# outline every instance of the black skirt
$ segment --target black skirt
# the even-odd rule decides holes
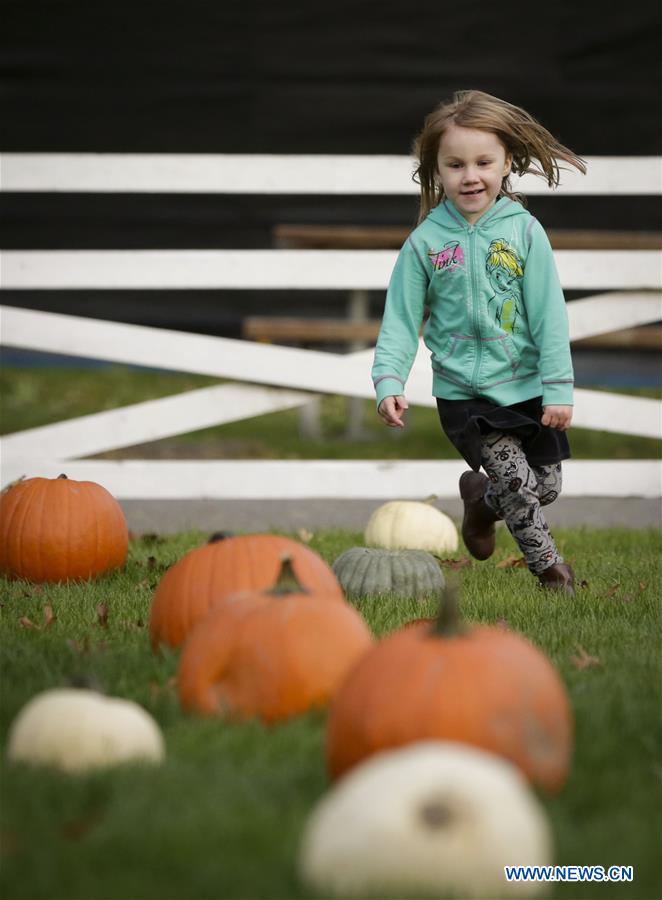
[[[437,397],[437,405],[442,428],[449,439],[474,471],[479,471],[481,463],[481,436],[492,431],[516,434],[522,442],[524,453],[530,465],[535,466],[552,465],[570,457],[571,453],[566,433],[540,424],[543,413],[541,396],[508,406],[500,407],[484,399],[460,400],[445,400]]]

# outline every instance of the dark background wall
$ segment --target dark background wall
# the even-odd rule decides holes
[[[644,0],[623,4],[576,0],[534,5],[487,2],[408,2],[283,0],[268,3],[261,0],[5,0],[0,41],[2,150],[14,152],[177,152],[406,154],[426,112],[456,89],[480,88],[526,107],[563,141],[582,155],[646,155],[662,153],[660,91],[660,3]],[[269,247],[278,222],[352,222],[410,225],[417,214],[415,197],[241,197],[231,196],[4,194],[0,243],[5,248],[152,248]],[[179,292],[5,292],[4,302],[181,327],[229,332],[236,326],[238,303],[246,312],[273,306],[273,296],[203,292],[189,299],[185,315]],[[659,229],[659,197],[531,198],[529,207],[549,227]],[[332,295],[315,297],[316,312],[329,312],[336,301]],[[304,298],[278,298],[291,306]]]
[[[660,4],[641,0],[624,4],[579,0],[532,4],[485,2],[356,0],[259,2],[244,0],[5,0],[2,27],[3,110],[3,150],[178,152],[310,152],[407,153],[410,139],[431,107],[454,89],[472,87],[490,91],[531,109],[553,132],[584,154],[645,154],[659,152]]]

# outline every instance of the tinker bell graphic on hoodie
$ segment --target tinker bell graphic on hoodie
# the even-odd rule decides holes
[[[518,303],[519,292],[517,286],[513,289],[513,282],[523,277],[523,268],[516,251],[504,239],[496,239],[491,241],[486,259],[486,271],[490,284],[495,292],[488,301],[488,311],[503,330],[512,334],[516,331],[516,322],[521,313]]]

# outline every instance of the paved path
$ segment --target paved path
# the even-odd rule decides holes
[[[341,528],[362,532],[372,511],[387,500],[349,500],[308,499],[302,500],[229,501],[209,500],[126,500],[121,503],[132,532],[170,533],[192,529],[242,531],[268,531],[272,530],[295,531],[301,527],[307,530]],[[661,501],[636,498],[617,499],[609,498],[561,498],[544,511],[550,526],[585,526],[601,528],[618,527],[641,528],[662,526]],[[458,522],[461,517],[461,502],[455,498],[441,498],[434,504]]]

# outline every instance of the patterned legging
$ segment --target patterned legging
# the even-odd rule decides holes
[[[521,551],[531,572],[537,575],[553,564],[563,562],[542,512],[541,507],[552,503],[561,492],[562,479],[561,464],[532,467],[526,459],[521,442],[517,436],[494,431],[483,436],[481,442],[481,461],[490,482],[485,494],[485,501],[505,523]]]

